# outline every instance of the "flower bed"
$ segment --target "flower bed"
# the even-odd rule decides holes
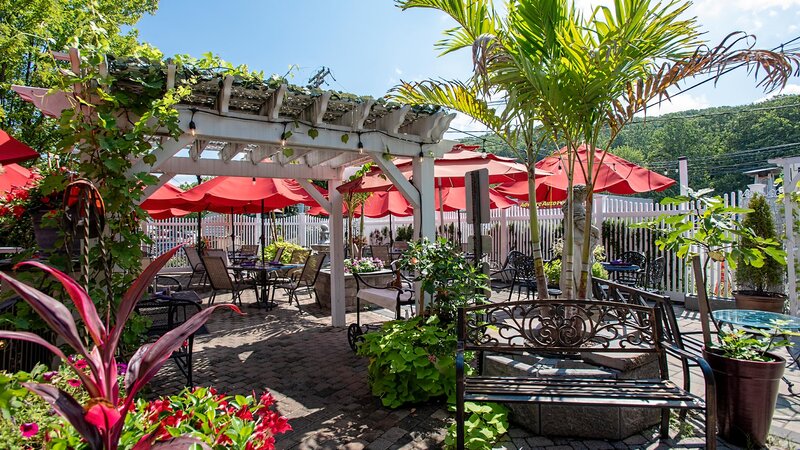
[[[383,269],[383,261],[376,258],[353,258],[353,259],[344,259],[344,267],[345,273],[363,273],[374,272]]]

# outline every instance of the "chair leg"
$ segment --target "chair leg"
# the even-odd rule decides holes
[[[215,300],[216,295],[216,291],[213,291],[211,296],[210,296],[208,301],[208,305],[213,305]]]

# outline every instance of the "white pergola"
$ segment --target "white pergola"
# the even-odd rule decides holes
[[[344,246],[342,195],[336,188],[342,184],[343,168],[372,161],[381,168],[414,207],[415,229],[420,237],[435,238],[434,191],[434,159],[449,151],[455,143],[441,139],[455,115],[432,107],[419,108],[330,91],[311,90],[280,83],[243,81],[229,75],[218,75],[209,71],[192,87],[192,95],[178,105],[180,127],[184,132],[177,141],[163,138],[153,151],[155,162],[151,165],[142,160],[134,162],[128,174],[150,172],[159,176],[159,184],[148,188],[147,195],[177,175],[229,176],[275,178],[294,178],[329,212],[331,232],[330,245],[331,267],[331,322],[333,326],[345,326]],[[395,156],[413,159],[413,183],[404,178],[391,160]],[[311,179],[328,181],[329,198],[325,199],[310,183]],[[167,88],[174,87],[179,76],[174,65],[169,65],[165,73]],[[122,68],[126,74],[133,75],[137,69],[135,65]],[[179,156],[182,150],[188,150],[188,156]]]

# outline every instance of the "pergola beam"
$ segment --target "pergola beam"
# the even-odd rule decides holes
[[[409,202],[416,211],[421,207],[421,199],[419,190],[410,182],[405,177],[393,162],[384,160],[383,156],[372,153],[372,159],[380,168],[384,174],[388,177],[401,193]]]
[[[269,157],[275,155],[281,151],[279,146],[259,145],[250,152],[250,159],[251,163],[255,165],[260,163]]]
[[[170,160],[181,150],[192,144],[194,139],[191,135],[183,134],[177,141],[173,140],[169,140],[163,144],[160,148],[153,151],[152,154],[156,156],[156,161],[151,165],[147,163],[143,159],[133,164],[127,172],[128,176],[133,176],[139,173],[157,171],[164,164]],[[171,172],[167,170],[161,172]]]
[[[312,183],[305,179],[300,178],[296,180],[317,203],[326,211],[330,214],[331,208],[331,202],[322,195],[316,188]]]
[[[236,143],[227,143],[219,152],[219,158],[225,162],[229,162],[244,150],[246,144]]]
[[[271,120],[278,120],[280,109],[283,103],[288,88],[286,84],[283,84],[279,86],[265,102],[262,106],[258,115],[265,116]]]
[[[234,78],[232,75],[226,75],[224,79],[222,88],[219,93],[217,101],[217,111],[221,114],[228,113],[229,109],[230,100]]]
[[[263,178],[328,179],[336,177],[340,171],[325,166],[309,167],[303,164],[288,164],[284,166],[277,163],[260,163],[255,165],[247,161],[231,161],[227,163],[218,159],[201,159],[194,162],[191,158],[181,157],[173,157],[160,166],[159,172],[192,175],[216,176],[259,177]]]
[[[139,204],[146,199],[151,196],[154,192],[160,188],[173,178],[174,178],[175,174],[173,173],[164,173],[159,176],[156,184],[147,186],[143,191],[142,195],[136,203]]]
[[[387,114],[376,121],[378,129],[386,130],[390,134],[398,134],[400,126],[403,124],[406,115],[411,107],[408,105],[404,105],[399,108]]]
[[[332,95],[332,91],[325,91],[322,95],[313,99],[313,102],[304,113],[306,120],[315,126],[320,126],[324,124],[323,119],[327,109],[329,101]]]

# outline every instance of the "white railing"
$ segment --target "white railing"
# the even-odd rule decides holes
[[[666,206],[640,199],[598,195],[595,204],[594,216],[597,223],[602,223],[603,242],[609,260],[617,259],[624,251],[636,251],[645,253],[649,259],[665,256],[665,290],[677,294],[695,292],[691,271],[685,262],[670,252],[663,252],[657,249],[654,234],[649,230],[630,227],[636,223],[654,218],[662,214],[675,214],[680,210],[673,206]],[[490,258],[501,263],[511,249],[531,254],[529,210],[516,205],[504,211],[493,210],[491,223],[482,225],[483,233],[491,236],[492,246]],[[261,218],[257,215],[226,215],[211,213],[202,218],[202,236],[208,238],[212,247],[231,249],[233,233],[237,248],[244,244],[259,244],[262,232]],[[329,219],[301,214],[289,217],[277,218],[274,222],[267,218],[264,229],[267,246],[271,243],[274,235],[303,246],[318,244],[322,235],[321,225],[328,223]],[[157,256],[180,242],[195,242],[198,224],[197,219],[178,218],[145,223],[145,229],[155,240],[150,252]],[[561,223],[563,215],[560,209],[550,208],[538,210],[543,253],[546,259],[552,258],[552,245],[562,236]],[[734,284],[732,272],[722,264],[711,262],[707,289],[714,295],[729,296]],[[465,213],[447,212],[443,214],[445,237],[465,244],[472,233],[472,225],[467,225]],[[391,224],[391,236],[396,236],[398,227],[413,224],[412,217],[398,218],[364,219],[364,234],[369,237],[376,229],[380,234],[385,228],[387,237],[384,243],[370,239],[371,244],[388,243],[388,232]],[[723,195],[726,204],[738,206],[743,204],[742,192]],[[189,267],[181,253],[170,262],[170,267],[179,268]],[[361,219],[353,219],[354,232],[358,233]],[[437,225],[441,214],[436,213]]]

